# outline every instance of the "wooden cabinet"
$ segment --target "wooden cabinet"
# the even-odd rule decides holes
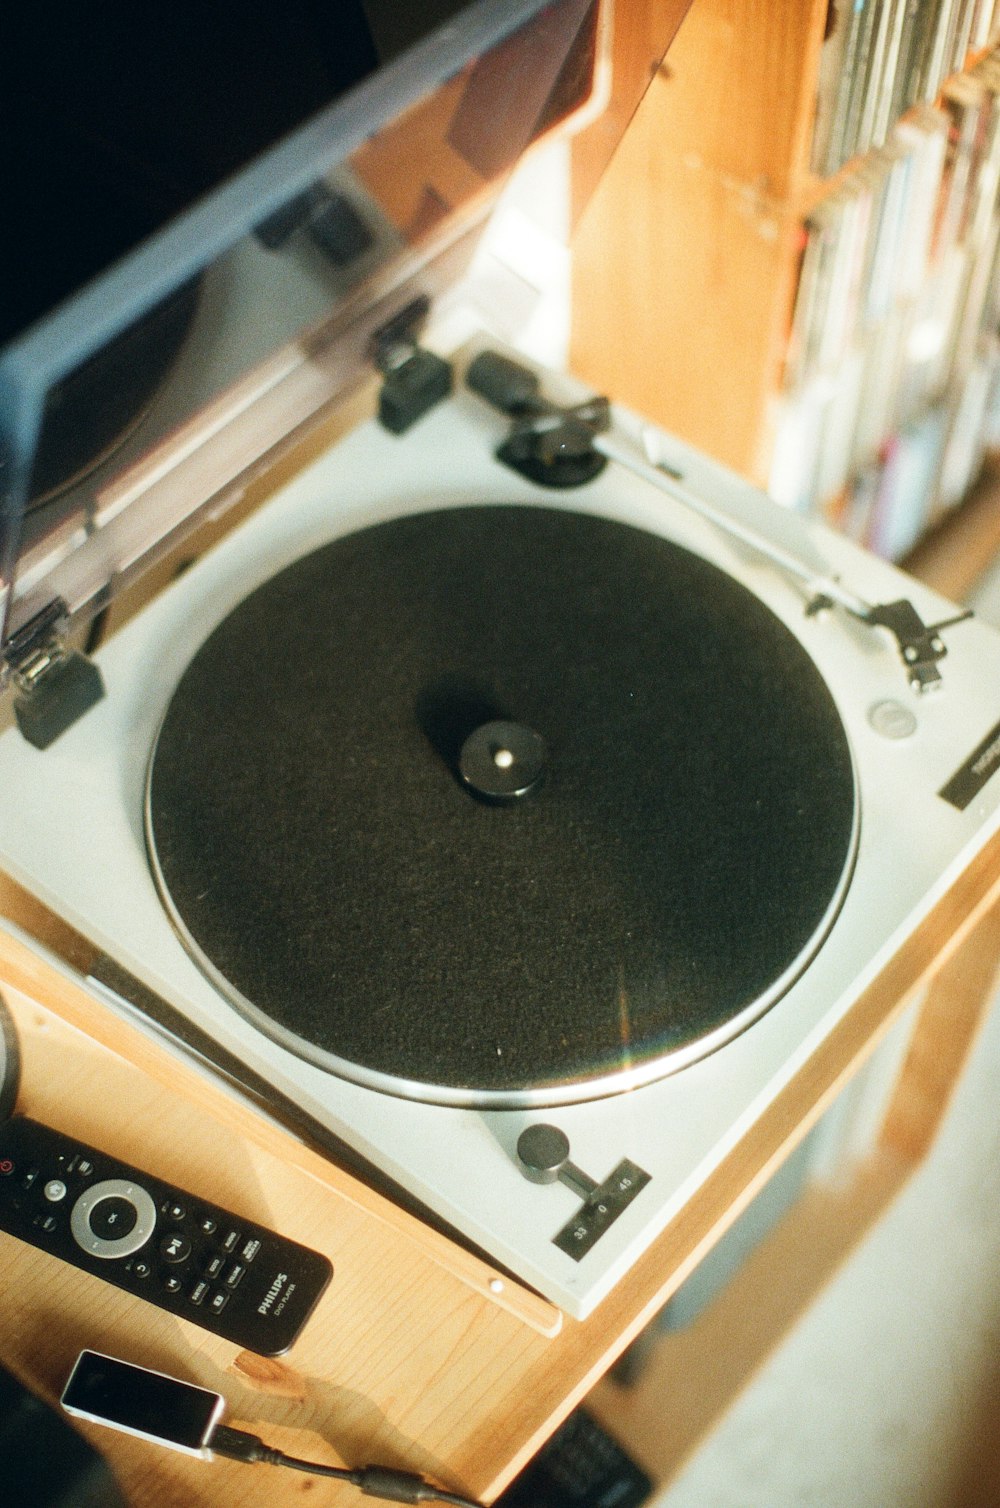
[[[826,17],[824,0],[745,5],[730,0],[696,0],[580,226],[574,241],[572,366],[581,376],[757,481],[765,480],[770,450],[769,410],[780,378],[795,291],[803,196],[813,180],[808,168],[815,80]]]
[[[696,0],[608,172],[582,219],[574,242],[572,366],[581,376],[762,485],[772,484],[776,442],[803,253],[813,214],[848,199],[858,181],[867,182],[901,150],[895,141],[823,180],[811,164],[818,78],[828,18],[827,0],[738,5],[734,0]],[[879,464],[886,433],[867,446],[859,440],[855,466]],[[994,186],[991,236],[981,261],[988,274],[996,248]],[[821,501],[827,516],[841,521],[827,491]],[[949,121],[943,113],[932,126],[947,140]],[[791,429],[791,451],[809,440]],[[863,523],[850,531],[870,545]],[[860,399],[861,414],[869,403],[871,383]],[[958,0],[950,9],[972,13]]]

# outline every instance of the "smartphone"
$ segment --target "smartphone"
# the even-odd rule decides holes
[[[80,1353],[64,1389],[60,1403],[69,1414],[196,1456],[209,1457],[208,1443],[226,1405],[221,1394],[173,1378],[168,1375],[85,1349]]]

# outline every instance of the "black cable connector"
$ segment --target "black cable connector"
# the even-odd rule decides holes
[[[473,1500],[439,1489],[416,1474],[379,1466],[350,1469],[321,1464],[286,1455],[278,1449],[268,1446],[255,1435],[219,1424],[208,1442],[208,1448],[219,1455],[248,1464],[269,1464],[342,1480],[356,1486],[361,1493],[389,1501],[408,1504],[439,1502],[452,1505],[456,1508],[481,1508]]]

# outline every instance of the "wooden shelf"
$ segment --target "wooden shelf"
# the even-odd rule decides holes
[[[737,4],[737,0],[696,0],[609,170],[578,226],[573,245],[573,315],[570,365],[583,379],[764,487],[769,479],[808,213],[857,173],[858,158],[827,179],[813,173],[810,160],[817,77],[827,11],[826,1]],[[959,536],[977,564],[982,554],[975,526]],[[992,549],[995,539],[987,527],[984,548]]]
[[[696,0],[574,236],[572,367],[580,376],[758,482],[764,479],[770,447],[771,401],[779,382],[795,291],[801,232],[798,204],[807,176],[815,72],[822,40],[824,4],[739,5],[736,0]]]

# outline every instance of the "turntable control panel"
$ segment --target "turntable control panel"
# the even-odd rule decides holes
[[[332,1277],[332,1265],[323,1255],[195,1197],[36,1122],[19,1115],[0,1131],[0,1229],[259,1355],[276,1356],[288,1350]]]
[[[517,1144],[518,1161],[522,1174],[533,1183],[548,1184],[559,1181],[579,1195],[583,1201],[577,1214],[553,1237],[554,1245],[575,1260],[581,1260],[649,1182],[651,1176],[630,1160],[624,1158],[600,1185],[570,1161],[570,1142],[561,1128],[547,1123],[537,1123],[522,1131]]]

